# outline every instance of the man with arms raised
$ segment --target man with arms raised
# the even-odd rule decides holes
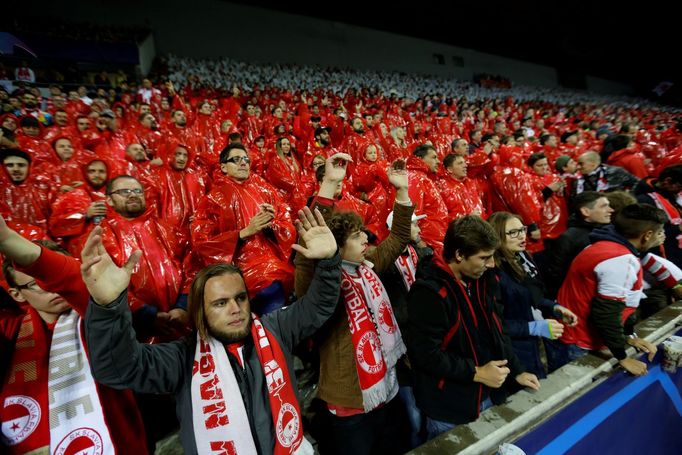
[[[83,251],[83,278],[93,299],[86,320],[86,339],[92,343],[89,352],[94,376],[101,382],[117,388],[130,388],[143,393],[175,393],[181,427],[180,436],[185,454],[212,453],[313,454],[313,449],[304,438],[290,351],[302,338],[312,335],[331,315],[339,298],[341,263],[335,240],[318,211],[314,215],[306,209],[299,214],[298,230],[307,247],[293,245],[295,250],[310,259],[318,260],[313,280],[307,294],[291,307],[268,314],[261,319],[251,313],[248,292],[240,268],[226,264],[213,264],[202,270],[192,282],[189,310],[195,330],[186,338],[170,343],[151,345],[137,343],[131,328],[126,289],[140,252],[135,252],[122,268],[116,266],[103,248],[100,228],[94,229]]]

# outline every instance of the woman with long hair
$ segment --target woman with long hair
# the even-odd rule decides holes
[[[531,256],[526,250],[526,229],[520,216],[507,212],[494,212],[488,220],[501,239],[501,245],[494,255],[500,279],[501,297],[501,306],[497,307],[503,320],[503,330],[512,339],[512,345],[517,356],[528,371],[544,378],[546,373],[540,357],[539,338],[556,339],[562,336],[564,324],[555,318],[561,319],[564,323],[573,324],[577,321],[576,316],[569,310],[543,297],[544,286],[540,278],[538,269]]]

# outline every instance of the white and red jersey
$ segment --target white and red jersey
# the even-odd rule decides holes
[[[626,305],[622,315],[623,322],[637,309],[643,293],[643,270],[639,259],[628,247],[615,241],[603,240],[590,245],[576,257],[560,290],[557,299],[558,303],[573,311],[578,316],[578,324],[574,327],[566,326],[561,340],[568,344],[574,344],[585,349],[600,349],[604,347],[601,337],[589,322],[593,298],[598,298],[622,302]]]

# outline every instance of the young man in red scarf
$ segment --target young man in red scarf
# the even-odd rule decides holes
[[[10,287],[9,293],[20,306],[16,311],[0,311],[0,371],[5,372],[0,383],[0,452],[8,454],[47,453],[74,453],[92,449],[87,453],[103,454],[124,453],[133,446],[138,453],[147,454],[144,428],[132,393],[103,386],[92,378],[81,329],[81,317],[86,311],[89,295],[81,278],[79,264],[75,259],[30,242],[9,228],[0,217],[0,252],[8,258],[3,266],[4,275]]]
[[[126,288],[140,253],[136,251],[121,268],[116,266],[101,244],[101,227],[93,230],[83,251],[83,277],[92,298],[85,325],[93,374],[101,382],[117,388],[131,388],[140,393],[175,393],[181,427],[180,436],[185,453],[274,454],[313,454],[313,448],[303,435],[301,411],[297,400],[291,350],[302,338],[310,336],[332,315],[339,296],[341,261],[334,238],[318,211],[313,215],[307,208],[299,213],[298,230],[306,246],[294,245],[295,250],[311,260],[318,260],[313,280],[307,294],[291,306],[259,318],[251,312],[247,289],[240,268],[224,263],[212,264],[200,272],[191,285],[189,310],[195,330],[189,337],[170,343],[151,345],[137,343],[131,327]]]
[[[325,402],[330,415],[333,451],[340,454],[404,453],[395,417],[402,411],[397,399],[398,389],[396,362],[406,351],[386,289],[377,275],[392,267],[411,239],[411,218],[414,208],[407,191],[407,172],[403,169],[389,169],[388,177],[396,192],[391,234],[375,248],[369,248],[367,235],[361,217],[355,212],[332,212],[335,194],[346,173],[346,161],[351,161],[348,154],[337,154],[328,159],[318,194],[313,203],[322,208],[339,247],[343,263],[343,275],[341,285],[341,297],[335,313],[322,333],[323,337],[320,341],[320,375],[318,397]],[[296,259],[296,291],[299,296],[305,294],[313,271],[312,262],[298,255]]]

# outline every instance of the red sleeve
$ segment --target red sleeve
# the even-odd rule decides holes
[[[57,293],[65,299],[81,316],[85,315],[89,299],[89,293],[82,279],[80,268],[80,264],[74,257],[65,255],[48,249],[41,246],[41,254],[37,260],[31,265],[24,268],[16,267],[16,269],[35,278],[41,288]]]

